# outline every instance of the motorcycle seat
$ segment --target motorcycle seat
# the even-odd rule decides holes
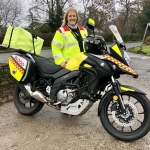
[[[53,74],[57,72],[62,69],[62,67],[55,64],[49,59],[44,57],[36,56],[31,56],[34,58],[35,62],[42,72],[48,74]]]

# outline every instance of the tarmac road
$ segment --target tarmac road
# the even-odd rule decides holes
[[[123,150],[150,150],[150,131],[146,136],[139,140],[134,142],[124,142],[116,140],[105,131],[100,122],[100,120],[97,115],[98,102],[95,103],[89,111],[85,114],[81,116],[72,116],[62,114],[58,111],[45,105],[41,111],[35,115],[30,117],[19,114],[15,108],[12,102],[5,104],[0,107],[0,150]],[[130,76],[124,75],[118,80],[123,84],[127,84],[138,88],[142,90],[146,93],[148,98],[150,99],[150,94],[149,90],[150,86],[150,58],[140,55],[129,53],[129,55],[131,58],[131,68],[139,74],[139,78],[135,79]]]
[[[0,63],[8,63],[8,58],[13,54],[17,52],[13,52],[11,53],[6,53],[0,54]],[[51,51],[50,49],[46,50],[42,50],[41,52],[41,56],[48,58],[50,58],[52,56]],[[138,42],[134,43],[126,43],[126,48],[133,47],[141,45],[141,42]],[[110,46],[108,45],[107,45],[108,47]],[[6,50],[7,52],[7,49]]]

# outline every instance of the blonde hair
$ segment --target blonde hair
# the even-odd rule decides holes
[[[74,11],[76,13],[77,19],[77,23],[79,20],[79,16],[77,10],[74,8],[71,7],[67,9],[64,15],[63,22],[61,26],[65,26],[67,23],[67,19],[69,11]]]

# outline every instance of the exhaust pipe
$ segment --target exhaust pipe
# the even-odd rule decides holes
[[[31,96],[37,100],[38,100],[44,103],[47,103],[47,99],[46,101],[44,94],[43,96],[42,92],[38,91],[32,92],[31,89],[30,85],[24,85],[25,88]]]

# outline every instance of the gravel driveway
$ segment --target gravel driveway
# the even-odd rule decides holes
[[[60,112],[45,105],[41,111],[37,114],[31,117],[24,116],[18,113],[14,107],[13,102],[5,104],[0,107],[0,150],[122,150],[120,149],[129,150],[150,150],[150,132],[143,138],[137,141],[133,142],[125,142],[119,141],[115,139],[106,132],[102,126],[99,119],[97,115],[98,102],[94,104],[92,108],[88,112],[82,116],[73,116],[73,117],[59,113]],[[149,90],[150,86],[150,58],[141,55],[129,54],[132,60],[131,61],[131,68],[135,70],[139,74],[139,78],[135,79],[130,76],[124,75],[119,79],[122,84],[126,84],[134,86],[142,90],[147,93],[147,96],[150,100],[150,94]]]

